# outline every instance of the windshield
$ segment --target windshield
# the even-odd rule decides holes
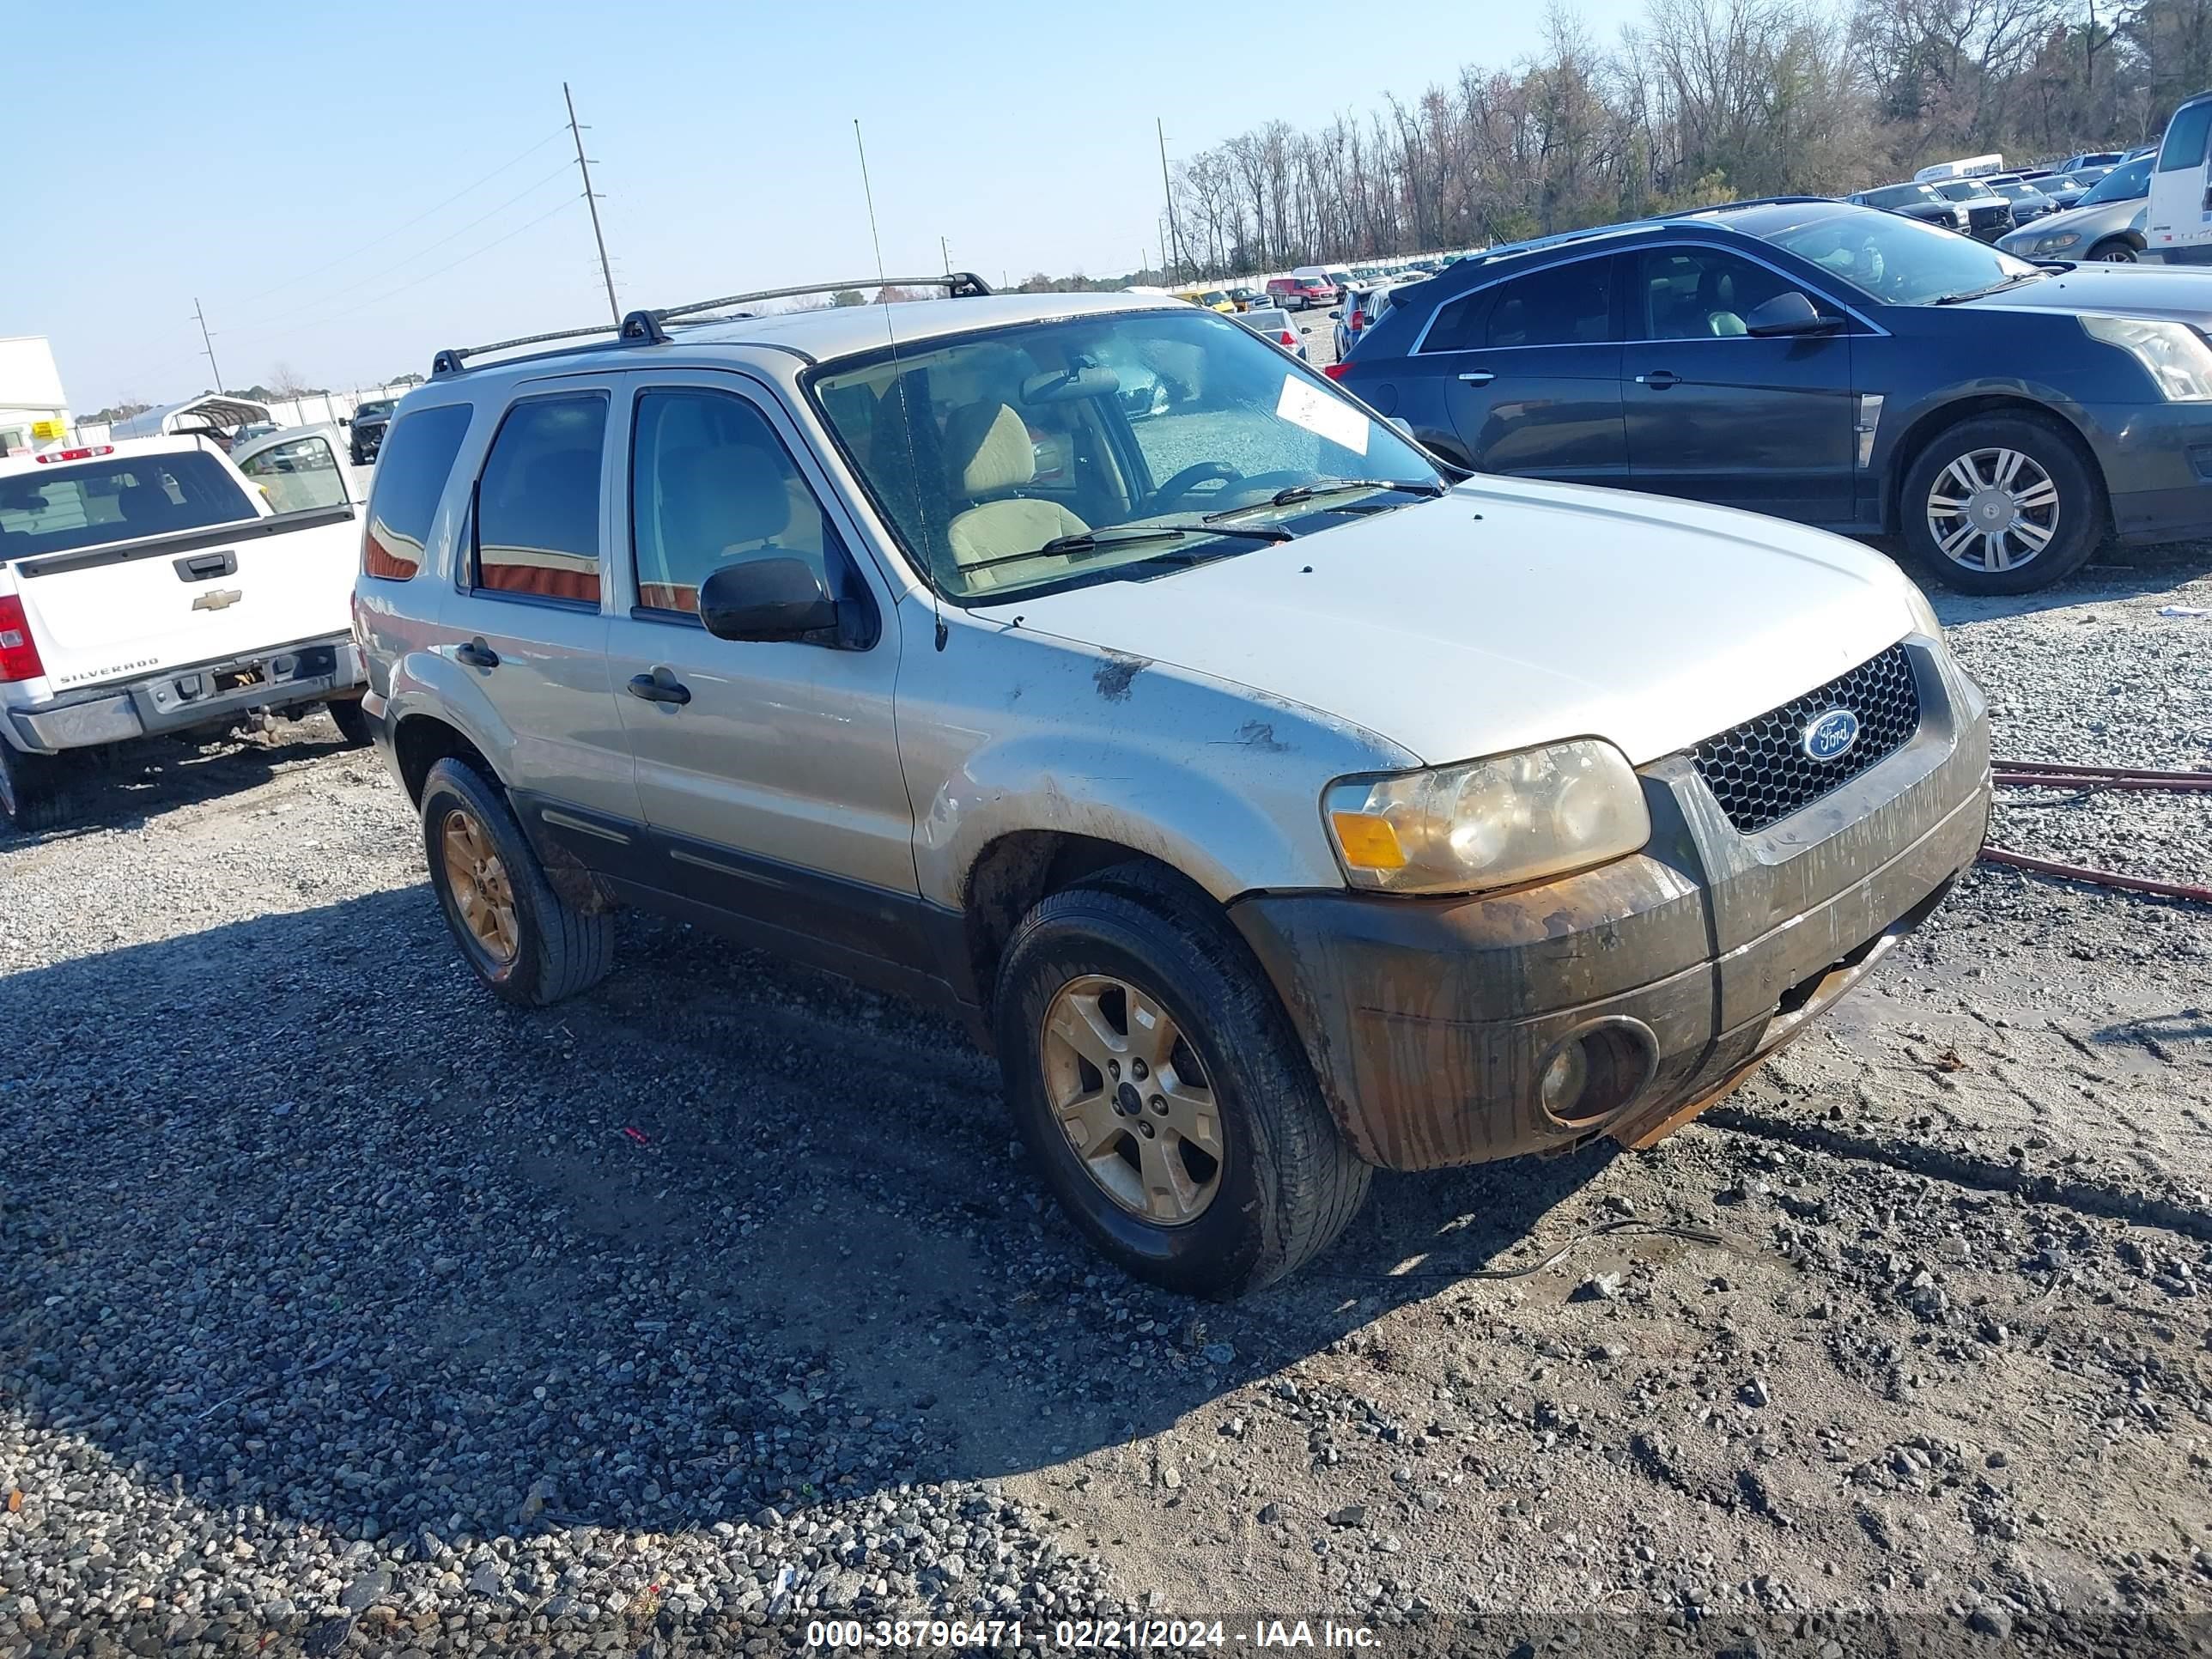
[[[2087,206],[2106,202],[2138,199],[2147,197],[2154,157],[2145,155],[2109,172],[2079,199],[2076,206]]]
[[[919,345],[818,371],[809,384],[824,419],[913,562],[947,598],[994,602],[1025,591],[1100,580],[1147,577],[1414,501],[1444,487],[1437,470],[1407,441],[1285,353],[1218,313],[1181,308],[1059,319]],[[1346,479],[1382,481],[1309,500],[1276,497]]]
[[[388,401],[371,401],[359,405],[356,411],[356,418],[363,418],[389,416],[395,406],[394,403]]]
[[[1883,187],[1864,192],[1863,199],[1868,204],[1882,209],[1891,209],[1940,199],[1932,188],[1921,183]]]
[[[1977,181],[1956,180],[1935,186],[1940,193],[1954,202],[1963,202],[1983,197],[1989,193],[1986,186]]]
[[[0,562],[250,520],[258,516],[249,501],[218,459],[204,453],[190,451],[58,466],[0,479]]]
[[[1882,304],[1923,305],[2043,274],[2037,267],[1966,236],[1899,216],[1844,210],[1765,233],[1765,240],[1808,261]]]

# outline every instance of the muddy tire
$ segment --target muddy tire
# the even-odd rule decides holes
[[[516,1005],[545,1006],[580,994],[605,978],[613,965],[613,926],[611,915],[573,907],[553,890],[500,788],[467,763],[448,757],[431,768],[422,794],[422,822],[433,888],[465,962],[494,994]]]
[[[1358,1210],[1372,1175],[1340,1135],[1288,1018],[1242,939],[1207,901],[1141,867],[1110,871],[1038,903],[1018,926],[1002,958],[994,1000],[996,1043],[1014,1121],[1060,1204],[1094,1246],[1131,1274],[1189,1295],[1231,1297],[1291,1273],[1334,1241]]]
[[[373,739],[368,719],[359,698],[333,699],[325,706],[345,746],[356,749],[368,746]]]
[[[1968,418],[1939,433],[1915,458],[1901,484],[1899,505],[1901,536],[1905,548],[1924,573],[1957,591],[1984,595],[2018,594],[2047,586],[2071,574],[2090,558],[2109,528],[2106,493],[2097,469],[2057,417],[2024,413]]]
[[[36,833],[58,827],[72,816],[76,805],[72,788],[73,775],[67,761],[60,757],[19,753],[0,741],[0,824],[20,833]]]

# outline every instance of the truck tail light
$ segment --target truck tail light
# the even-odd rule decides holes
[[[1279,343],[1285,347],[1293,348],[1297,344],[1297,336],[1286,329],[1280,337]]]
[[[0,594],[0,683],[9,683],[42,678],[45,672],[36,645],[33,640],[22,602],[18,596]]]

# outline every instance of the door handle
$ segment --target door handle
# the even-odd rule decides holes
[[[1671,371],[1657,370],[1647,374],[1635,377],[1636,383],[1647,386],[1651,390],[1662,391],[1677,384],[1680,377]]]
[[[466,666],[488,670],[495,667],[500,660],[497,653],[490,648],[480,636],[457,647],[454,653],[456,660]]]
[[[1488,385],[1496,378],[1494,372],[1486,370],[1462,372],[1457,377],[1461,382],[1479,386]]]
[[[668,675],[667,671],[656,669],[653,673],[635,675],[626,683],[630,694],[645,701],[681,706],[688,704],[692,698],[689,688]]]

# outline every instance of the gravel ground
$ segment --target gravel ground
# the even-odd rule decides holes
[[[403,796],[319,717],[263,740],[149,750],[112,775],[84,829],[0,847],[0,1653],[781,1651],[818,1614],[1020,1618],[1034,1646],[1059,1618],[1125,1609],[1252,1622],[1328,1616],[1374,1629],[1384,1650],[1534,1651],[1578,1638],[1687,1653],[1999,1650],[2003,1643],[2185,1652],[2212,1633],[2212,1033],[2204,911],[1983,866],[1874,981],[1720,1108],[1659,1148],[1380,1180],[1361,1221],[1315,1269],[1236,1307],[1194,1306],[1102,1270],[1048,1206],[1009,1141],[992,1069],[941,1022],[672,924],[626,918],[617,976],[560,1010],[517,1013],[477,991],[445,937]],[[2002,754],[2212,767],[2212,620],[2159,618],[2160,605],[2212,605],[2212,556],[2002,604],[1942,600],[1958,649],[1992,694]],[[2007,796],[1993,837],[2026,850],[2203,880],[2212,823],[2203,798]]]

